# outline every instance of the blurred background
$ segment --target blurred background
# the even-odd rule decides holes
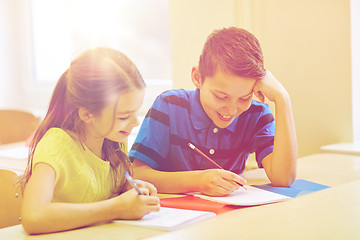
[[[0,0],[0,109],[14,108],[30,111],[41,117],[44,115],[54,86],[57,80],[77,54],[90,47],[107,46],[120,50],[130,57],[138,67],[148,85],[144,105],[140,112],[140,119],[144,115],[154,99],[162,91],[173,88],[194,89],[190,78],[191,67],[198,64],[198,60],[207,36],[215,29],[232,26],[244,28],[253,33],[261,43],[265,59],[265,65],[285,87],[291,96],[298,141],[299,157],[320,152],[322,146],[335,143],[359,143],[360,136],[360,0],[354,0],[157,0]]]

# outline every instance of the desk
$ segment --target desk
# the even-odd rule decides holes
[[[104,224],[61,233],[57,233],[38,236],[28,236],[23,230],[21,225],[0,229],[0,239],[38,239],[42,240],[53,239],[85,239],[89,240],[96,239],[144,239],[148,238],[153,240],[172,239],[176,240],[201,239],[340,239],[360,239],[360,230],[358,226],[360,221],[360,156],[356,156],[337,154],[316,154],[298,159],[298,178],[304,179],[327,185],[334,186],[328,189],[303,196],[284,202],[260,206],[239,209],[219,215],[215,218],[194,224],[172,232],[166,232],[159,230],[124,225],[117,223]],[[249,184],[262,184],[269,183],[262,169],[258,169],[243,173]]]
[[[0,145],[0,169],[3,169],[10,170],[20,175],[25,171],[27,165],[27,161],[28,147],[25,146],[25,142],[19,142],[15,143],[8,144],[2,145]],[[19,151],[22,152],[13,157],[7,156],[3,156],[1,152],[1,151],[6,150],[6,151],[10,150]]]
[[[169,239],[173,240],[224,239],[239,239],[243,240],[250,239],[354,239],[360,239],[360,231],[359,227],[360,219],[360,180],[350,182],[308,195],[296,198],[285,202],[255,207],[236,210],[225,213],[215,218],[175,231],[151,238],[151,240],[162,240]]]
[[[334,144],[328,145],[323,146],[320,148],[322,152],[333,153],[347,154],[358,155],[360,156],[360,143],[338,143]]]
[[[354,155],[343,154],[327,153],[321,153],[299,158],[297,166],[297,179],[303,179],[330,186],[334,186],[360,179],[360,156]],[[254,169],[256,170],[249,171],[242,174],[248,181],[249,185],[264,184],[269,183],[264,170],[262,169]]]

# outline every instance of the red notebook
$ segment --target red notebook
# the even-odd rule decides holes
[[[203,199],[189,195],[186,196],[170,198],[166,198],[160,199],[161,206],[164,207],[176,208],[185,209],[196,210],[213,212],[216,214],[220,214],[229,211],[241,208],[244,208],[240,206],[234,206],[215,202]]]

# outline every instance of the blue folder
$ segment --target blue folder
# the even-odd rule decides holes
[[[261,189],[280,194],[293,198],[298,196],[305,195],[310,193],[328,188],[330,187],[328,186],[309,181],[301,179],[296,179],[293,184],[289,187],[275,187],[270,184],[262,185],[251,185],[253,186]]]

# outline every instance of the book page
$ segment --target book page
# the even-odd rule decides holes
[[[250,206],[266,204],[285,200],[290,199],[290,197],[283,195],[264,190],[254,187],[250,186],[246,186],[247,190],[242,188],[240,188],[227,196],[223,197],[213,197],[201,194],[195,194],[194,196],[204,199],[212,201],[231,205],[246,206]]]
[[[184,226],[207,219],[211,218],[216,216],[216,214],[211,212],[203,211],[192,210],[171,208],[161,207],[159,212],[152,212],[145,216],[140,220],[117,220],[116,223],[121,223],[134,225],[155,228],[166,230],[170,231],[171,230],[177,229]]]

